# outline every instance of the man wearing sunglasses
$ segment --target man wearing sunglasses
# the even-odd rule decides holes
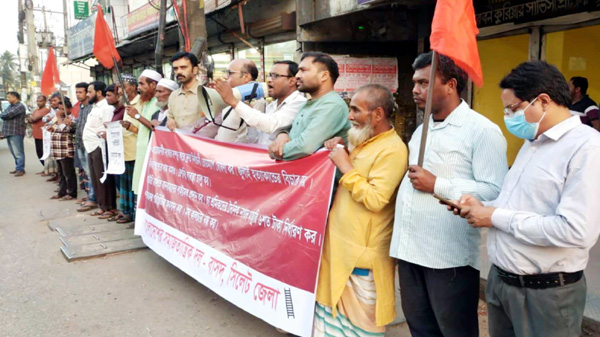
[[[249,129],[244,121],[239,115],[234,112],[235,105],[231,105],[222,110],[221,115],[222,122],[217,121],[219,128],[215,139],[223,142],[240,143],[249,143],[248,137]],[[258,74],[258,69],[253,61],[246,59],[236,59],[230,63],[226,72],[227,84],[231,87],[236,87],[257,81]],[[263,97],[252,102],[252,107],[260,112],[265,111],[266,102]]]
[[[492,264],[486,288],[486,300],[488,305],[490,336],[580,336],[586,296],[586,282],[583,273],[589,259],[589,252],[596,242],[600,233],[600,193],[600,178],[597,173],[600,162],[600,134],[593,129],[583,125],[579,116],[571,116],[569,110],[572,100],[567,82],[557,68],[543,61],[531,61],[520,64],[500,82],[506,127],[510,133],[526,140],[505,179],[498,199],[483,204],[471,195],[462,196],[460,202],[462,209],[459,214],[475,228],[488,228],[487,237],[488,256]]]
[[[291,126],[292,122],[298,111],[305,103],[306,99],[297,89],[295,76],[298,71],[298,64],[292,61],[276,61],[268,75],[267,83],[269,97],[276,99],[267,105],[265,113],[259,110],[255,109],[235,98],[231,86],[226,81],[216,81],[215,88],[222,98],[224,102],[235,109],[231,112],[238,115],[250,126],[257,130],[258,134],[256,143],[263,145],[269,145],[276,137],[277,131],[287,129]]]

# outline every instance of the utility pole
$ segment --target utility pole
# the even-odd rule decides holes
[[[27,33],[28,53],[31,70],[35,80],[38,81],[40,76],[40,71],[39,67],[36,36],[33,13],[33,4],[32,0],[25,0],[25,5]]]
[[[162,65],[163,61],[164,43],[164,39],[166,22],[167,0],[161,0],[160,2],[159,23],[157,35],[157,39],[155,51],[155,63],[156,71],[163,75],[163,77],[166,77],[163,71]]]
[[[67,0],[63,0],[64,23],[64,38],[63,53],[65,56],[68,55],[68,41],[69,25],[68,20],[69,16],[68,15]]]

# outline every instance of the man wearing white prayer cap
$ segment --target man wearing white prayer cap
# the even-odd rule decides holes
[[[174,81],[169,79],[163,78],[158,83],[156,93],[155,95],[158,101],[157,104],[160,109],[152,115],[151,122],[153,126],[165,126],[167,122],[168,103],[169,97],[171,93],[179,88],[179,85]]]
[[[138,88],[140,92],[142,104],[142,111],[138,111],[134,106],[128,106],[126,111],[129,116],[139,121],[135,164],[132,182],[132,190],[137,195],[139,182],[151,131],[154,128],[151,122],[152,116],[159,108],[157,104],[158,100],[155,96],[158,85],[158,82],[162,80],[162,76],[154,70],[149,69],[145,69],[140,76]]]

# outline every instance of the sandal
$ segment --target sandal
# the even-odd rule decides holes
[[[57,195],[53,195],[52,197],[49,198],[52,200],[60,199],[61,197],[56,194]]]
[[[133,222],[133,220],[129,215],[125,215],[116,221],[118,223],[123,224]]]
[[[104,215],[105,212],[100,209],[90,214],[92,216],[100,216]]]
[[[107,220],[115,216],[115,213],[112,211],[106,211],[101,215],[97,218],[100,219]]]
[[[82,206],[77,209],[77,212],[85,212],[89,211],[98,207],[97,205],[87,205],[83,204]]]
[[[75,199],[74,197],[73,199],[73,197],[69,195],[66,195],[64,196],[58,200],[61,201],[67,201]]]

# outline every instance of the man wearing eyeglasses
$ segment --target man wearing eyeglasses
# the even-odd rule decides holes
[[[219,128],[215,139],[223,142],[240,143],[249,143],[248,136],[249,131],[245,122],[234,110],[235,105],[231,105],[222,110],[221,115],[222,122],[218,124]],[[254,82],[256,82],[258,75],[258,69],[253,61],[246,59],[236,59],[230,63],[226,72],[227,82],[230,87],[235,87]],[[263,112],[265,109],[266,102],[263,97],[252,102],[252,107],[256,110]]]
[[[263,145],[269,145],[276,137],[277,131],[287,129],[291,126],[292,122],[298,111],[306,102],[306,98],[297,89],[295,76],[298,71],[298,64],[292,61],[276,61],[272,68],[267,81],[269,97],[276,99],[267,105],[265,113],[253,108],[234,97],[232,89],[228,82],[217,80],[215,84],[215,88],[227,104],[235,109],[231,112],[239,115],[249,126],[258,130],[258,134],[256,143]]]
[[[541,61],[529,61],[519,65],[500,82],[501,97],[505,110],[505,123],[508,131],[525,141],[512,167],[506,176],[498,198],[494,201],[482,203],[473,196],[465,195],[459,200],[462,207],[459,215],[475,228],[489,228],[487,235],[488,256],[493,265],[489,274],[485,292],[489,315],[490,336],[580,336],[586,296],[586,282],[583,273],[589,259],[589,252],[596,242],[600,233],[600,193],[600,178],[597,173],[600,162],[600,134],[593,129],[583,125],[579,116],[571,116],[569,109],[572,101],[567,81],[556,67]]]

